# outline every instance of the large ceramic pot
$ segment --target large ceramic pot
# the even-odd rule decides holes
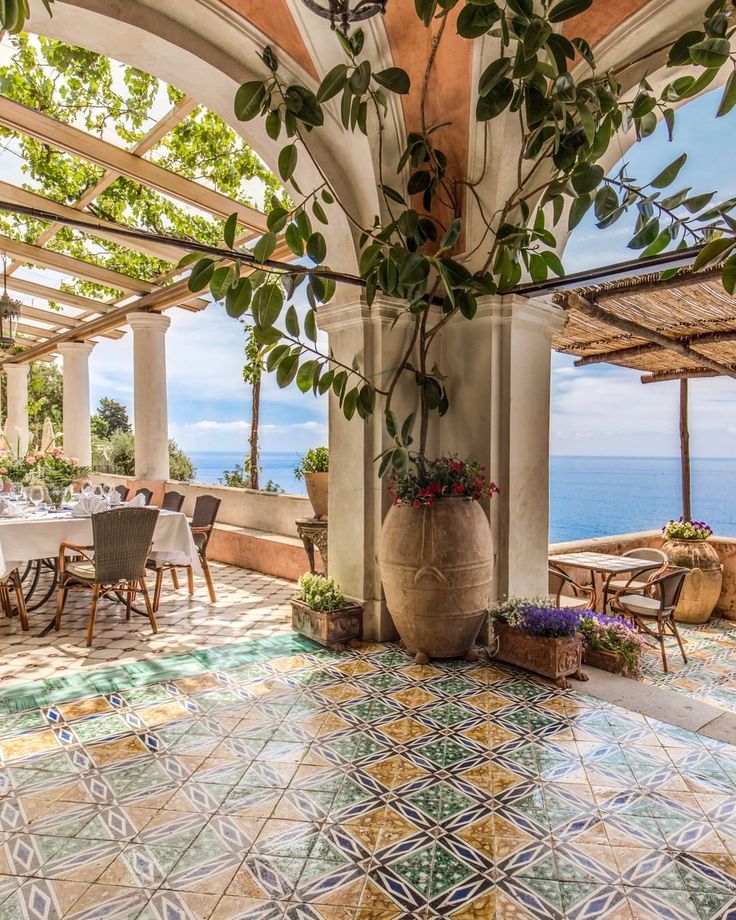
[[[716,606],[722,588],[722,567],[716,551],[707,541],[674,539],[665,541],[662,548],[672,566],[686,568],[691,570],[685,581],[675,613],[675,619],[679,622],[699,624],[707,622]]]
[[[427,507],[416,508],[406,505],[395,505],[390,509],[383,526],[379,564],[388,609],[404,644],[421,662],[433,658],[458,658],[470,654],[490,605],[490,593],[493,568],[493,551],[490,525],[478,502],[463,498],[444,498]]]
[[[308,496],[312,505],[313,510],[316,517],[322,520],[327,519],[328,513],[328,472],[305,472],[304,477]]]

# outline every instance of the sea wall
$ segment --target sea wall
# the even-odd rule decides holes
[[[574,552],[598,552],[620,554],[629,549],[637,547],[648,547],[661,548],[663,540],[661,532],[656,530],[550,544],[550,554],[556,554]],[[723,567],[723,585],[715,613],[736,619],[736,538],[716,536],[709,540],[716,550]],[[580,584],[590,584],[592,574],[585,570],[574,570],[566,568]]]

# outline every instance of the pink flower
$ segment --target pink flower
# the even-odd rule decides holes
[[[0,467],[0,474],[5,475],[3,474],[7,474],[7,468],[3,467]]]
[[[80,460],[78,458],[74,457],[70,457],[69,459],[69,463],[76,466],[80,464]]]
[[[26,462],[31,465],[35,464],[36,460],[35,456],[31,454],[29,454],[26,458]]]

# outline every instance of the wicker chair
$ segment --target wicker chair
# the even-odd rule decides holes
[[[207,559],[207,548],[221,502],[217,497],[207,495],[197,497],[191,523],[191,529],[202,567],[209,594],[210,602],[214,604],[217,599]],[[191,566],[176,566],[170,563],[154,563],[156,574],[156,580],[154,592],[154,611],[159,607],[164,571],[171,571],[174,579],[176,568],[187,568],[188,592],[191,596],[194,592],[194,574]]]
[[[92,595],[87,634],[87,646],[92,644],[98,601],[102,596],[126,594],[126,619],[130,619],[132,604],[136,593],[140,591],[143,595],[152,631],[157,633],[157,626],[145,579],[145,567],[150,551],[159,510],[154,508],[135,507],[116,509],[92,515],[93,546],[81,546],[69,543],[61,543],[59,553],[59,585],[55,623],[56,631],[60,628],[62,614],[69,590],[90,590]]]
[[[607,609],[609,597],[624,588],[634,588],[642,592],[650,581],[664,572],[668,564],[668,559],[663,551],[653,548],[643,547],[629,550],[621,554],[627,557],[640,559],[650,562],[659,562],[658,567],[654,568],[648,567],[631,570],[627,579],[619,574],[611,574],[603,583],[603,611]]]
[[[634,586],[636,582],[636,576],[632,577],[629,585],[617,591],[611,602],[611,609],[613,613],[621,615],[631,620],[639,632],[655,639],[660,646],[664,672],[668,673],[668,666],[664,639],[669,635],[677,640],[684,663],[688,662],[679,632],[673,615],[689,570],[682,568],[676,568],[649,581],[642,592]]]
[[[549,593],[553,596],[558,607],[581,609],[588,608],[593,608],[595,601],[595,589],[583,586],[574,581],[566,572],[551,565],[548,567]],[[572,594],[563,594],[563,590],[567,587],[571,590]]]
[[[123,484],[119,484],[114,488],[120,496],[121,501],[126,501],[129,490],[128,486]]]
[[[182,494],[174,491],[165,492],[161,507],[164,510],[174,512],[181,512],[186,497]]]
[[[22,631],[28,631],[29,625],[24,595],[21,584],[19,570],[16,568],[0,579],[0,604],[8,618],[12,617],[11,587],[15,595],[15,599],[21,625]]]
[[[153,495],[153,491],[147,488],[143,487],[136,490],[135,496],[143,495],[147,506],[150,505]]]

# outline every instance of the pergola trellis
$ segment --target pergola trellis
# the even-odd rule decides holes
[[[583,285],[554,294],[552,299],[566,310],[569,320],[553,339],[556,351],[577,356],[576,367],[605,363],[642,371],[642,384],[679,380],[680,384],[680,429],[683,515],[691,518],[690,459],[688,413],[688,379],[723,376],[736,378],[736,299],[725,290],[721,278],[721,265],[697,272],[684,265],[674,277],[663,276],[659,272],[636,275],[596,284],[590,276]]]

